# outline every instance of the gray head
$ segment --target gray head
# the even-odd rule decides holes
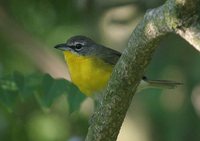
[[[80,35],[76,35],[78,36],[74,36],[69,39],[68,39],[66,43],[59,44],[54,47],[56,48],[63,51],[71,51],[73,53],[81,55],[89,55],[95,53],[95,48],[98,48],[98,46],[94,41],[87,37]]]
[[[63,51],[69,51],[76,54],[84,56],[94,56],[100,58],[105,61],[105,62],[110,64],[115,65],[121,55],[121,53],[112,49],[106,47],[96,43],[94,41],[87,37],[78,35],[79,36],[74,36],[69,39],[68,39],[66,43],[56,45],[55,48],[56,48]]]

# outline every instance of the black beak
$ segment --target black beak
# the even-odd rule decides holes
[[[69,47],[65,44],[67,43],[61,43],[63,44],[59,44],[54,47],[55,48],[63,51],[68,50],[69,50]]]

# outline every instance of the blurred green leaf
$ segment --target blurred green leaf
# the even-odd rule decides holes
[[[3,90],[1,87],[0,90],[0,102],[10,111],[12,111],[13,107],[14,108],[16,101],[16,99],[18,95],[17,91],[7,90]]]
[[[32,95],[33,95],[34,91],[36,91],[38,86],[40,82],[40,79],[41,75],[39,78],[37,74],[35,74],[29,75],[25,77],[22,73],[15,71],[13,74],[13,80],[16,85],[18,89],[21,100],[23,101],[28,98]]]
[[[12,111],[15,105],[17,97],[18,97],[18,88],[14,81],[13,82],[13,77],[8,75],[5,76],[1,78],[0,79],[0,101],[2,104],[3,105],[9,110],[7,111]]]
[[[24,87],[24,76],[19,72],[15,71],[13,74],[13,78],[15,83],[18,88],[22,90]]]
[[[42,81],[40,91],[39,89],[40,94],[38,94],[38,99],[41,105],[48,108],[49,107],[51,106],[55,99],[56,100],[60,95],[65,94],[66,94],[68,98],[69,110],[71,112],[75,111],[79,109],[82,102],[85,98],[85,97],[76,86],[67,80],[63,79],[56,79],[52,78],[49,74],[45,74]]]
[[[81,104],[85,97],[84,96],[75,85],[74,85],[70,82],[64,79],[56,79],[52,78],[49,74],[42,75],[38,73],[32,74],[25,77],[24,75],[19,72],[14,72],[13,75],[9,75],[4,77],[0,79],[0,100],[3,104],[4,105],[10,109],[12,108],[15,102],[19,95],[21,102],[26,102],[27,98],[28,98],[34,94],[36,94],[37,99],[41,106],[43,106],[49,108],[56,99],[63,94],[66,94],[68,98],[69,109],[71,113],[72,112],[79,109]]]
[[[41,85],[42,86],[41,89],[42,95],[40,95],[40,102],[42,105],[42,106],[46,107],[50,107],[55,99],[65,92],[66,90],[66,86],[67,88],[66,82],[63,80],[56,80],[52,78],[49,74],[45,74],[43,77],[43,79]]]
[[[69,112],[72,113],[70,112],[77,111],[79,109],[81,104],[86,97],[85,96],[72,82],[69,86],[68,84],[67,95],[69,106]]]

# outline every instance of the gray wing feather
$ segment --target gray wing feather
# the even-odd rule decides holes
[[[105,62],[110,64],[115,65],[119,59],[121,55],[121,53],[115,50],[102,46],[100,47],[102,48],[98,48],[100,53],[98,54],[98,58],[99,57],[105,61]]]

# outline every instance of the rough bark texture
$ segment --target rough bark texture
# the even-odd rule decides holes
[[[131,36],[129,41],[128,46],[124,51],[113,72],[111,79],[105,92],[103,99],[93,115],[91,120],[91,124],[89,128],[87,137],[85,141],[114,141],[116,140],[128,108],[132,100],[132,98],[140,81],[146,67],[149,63],[151,59],[152,54],[155,50],[159,41],[164,37],[167,33],[174,32],[179,34],[196,48],[200,51],[200,36],[199,23],[200,15],[198,10],[200,9],[200,4],[199,0],[169,0],[163,5],[155,9],[150,10],[145,14],[144,18],[138,25],[135,29]]]

